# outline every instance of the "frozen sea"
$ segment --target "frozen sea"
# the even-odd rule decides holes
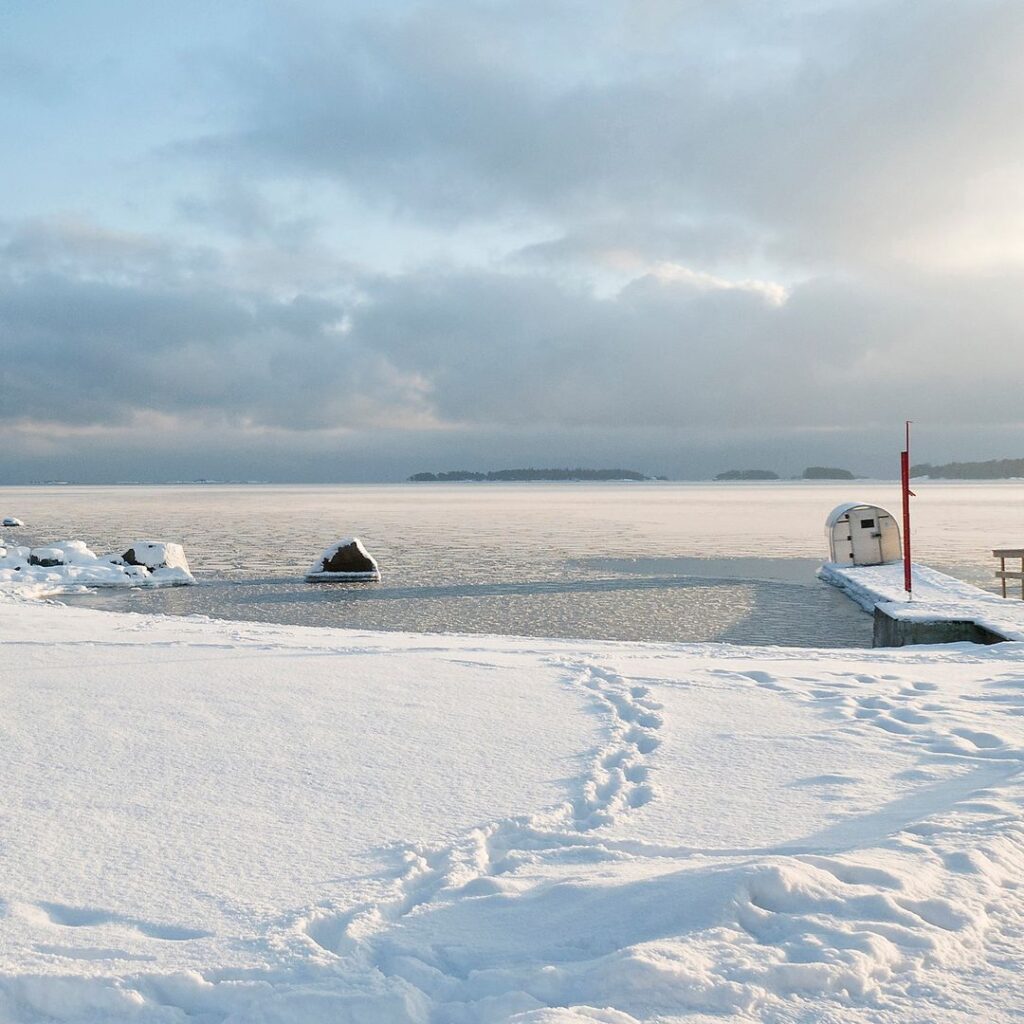
[[[65,598],[77,606],[283,623],[392,630],[664,641],[700,641],[845,647],[870,645],[871,620],[841,594],[816,580],[814,573],[826,554],[823,525],[830,508],[844,500],[867,500],[899,512],[898,486],[892,482],[778,482],[754,484],[664,483],[495,484],[54,486],[0,488],[0,515],[15,515],[27,522],[24,530],[3,532],[7,539],[37,545],[68,538],[84,539],[96,552],[120,551],[140,538],[183,542],[200,586],[160,591],[102,592]],[[991,590],[994,546],[1024,546],[1024,483],[916,483],[914,559]],[[383,568],[381,584],[307,585],[302,575],[324,546],[344,535],[358,535]]]

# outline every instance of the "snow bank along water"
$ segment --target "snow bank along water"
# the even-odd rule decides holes
[[[69,540],[37,548],[7,544],[0,539],[0,588],[17,588],[38,596],[73,592],[92,587],[175,586],[195,583],[183,549],[179,544],[151,541],[134,542],[123,554],[98,556],[79,540]]]
[[[914,1022],[1019,1020],[1024,946],[1024,648],[1016,644],[861,652],[382,634],[99,613],[0,596],[0,697],[5,709],[0,757],[0,1021],[417,1024],[620,1024],[723,1020]],[[145,681],[123,668],[145,661]]]

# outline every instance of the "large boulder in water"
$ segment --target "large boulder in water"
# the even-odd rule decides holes
[[[344,538],[327,548],[320,557],[310,568],[306,576],[306,580],[315,582],[380,581],[379,567],[373,557],[367,552],[358,538]]]
[[[135,566],[142,566],[152,572],[161,569],[178,569],[191,576],[188,563],[182,546],[176,543],[147,541],[138,541],[127,549],[121,557],[126,565]]]

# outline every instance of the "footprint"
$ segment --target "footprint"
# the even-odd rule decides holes
[[[964,728],[953,728],[951,732],[973,744],[976,747],[980,749],[993,749],[1004,745],[1004,741],[995,735],[988,733],[975,731]]]
[[[633,728],[626,734],[624,738],[626,742],[634,745],[641,755],[645,755],[653,752],[659,746],[661,741],[655,736],[650,733],[638,728]]]
[[[635,787],[631,792],[628,799],[628,803],[630,807],[635,809],[643,806],[650,802],[653,798],[653,791],[650,786],[643,784]]]
[[[877,727],[894,734],[908,736],[913,735],[913,730],[908,726],[887,716],[880,716],[874,720],[873,724]]]
[[[45,912],[53,924],[69,927],[84,927],[105,924],[116,920],[116,916],[103,911],[86,908],[80,908],[62,904],[41,902],[36,905]]]
[[[929,718],[909,708],[897,708],[890,712],[891,717],[908,724],[923,724],[928,722]]]
[[[87,908],[52,902],[40,902],[35,905],[45,913],[51,923],[58,926],[75,928],[99,926],[109,924],[119,925],[133,929],[147,937],[167,941],[186,941],[211,936],[210,932],[171,925],[165,925],[125,916],[117,913],[94,908]]]
[[[857,783],[859,780],[851,776],[839,774],[823,774],[794,780],[786,784],[786,788],[795,788],[825,785],[848,785]]]
[[[351,945],[352,941],[348,935],[348,926],[360,910],[356,909],[349,912],[339,914],[327,912],[313,915],[305,924],[305,931],[309,938],[327,952],[339,953]]]

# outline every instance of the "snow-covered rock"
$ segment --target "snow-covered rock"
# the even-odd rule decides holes
[[[195,582],[180,545],[154,545],[160,548],[160,563],[151,568],[144,564],[131,564],[118,555],[98,556],[81,540],[67,540],[36,548],[0,544],[0,591],[16,589],[35,597],[79,591],[87,587],[161,586],[190,584]]]
[[[30,565],[45,567],[53,567],[65,564],[63,557],[63,551],[59,548],[51,547],[49,548],[37,548],[31,550],[28,561]]]
[[[7,516],[0,520],[0,526],[12,528],[22,527],[24,524],[19,518]]]
[[[84,542],[74,540],[60,542],[50,546],[30,549],[28,557],[29,564],[44,567],[52,567],[62,565],[91,564],[97,560],[96,554],[90,550]]]
[[[373,557],[367,552],[358,538],[344,538],[327,548],[310,568],[306,576],[306,581],[349,581],[356,580],[379,581],[381,577],[377,563]]]
[[[137,541],[125,551],[121,557],[126,565],[143,566],[152,571],[160,569],[180,569],[189,572],[189,566],[182,546],[175,543],[151,541]]]

